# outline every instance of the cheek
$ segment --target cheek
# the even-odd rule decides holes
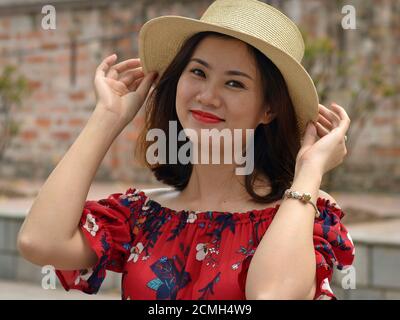
[[[234,106],[230,111],[230,117],[233,127],[238,128],[243,128],[255,129],[260,121],[260,116],[262,113],[259,108],[256,107],[254,101],[247,97],[242,99],[236,99],[236,101],[232,101],[232,106]]]
[[[182,76],[178,82],[177,86],[176,101],[180,103],[186,103],[192,99],[195,94],[194,89],[196,88],[191,84],[190,79],[186,79],[186,77]]]
[[[190,80],[186,79],[183,75],[178,82],[177,86],[176,95],[176,110],[178,117],[178,118],[182,125],[185,123],[188,116],[187,110],[192,102],[195,94],[193,91],[193,85],[190,84]]]

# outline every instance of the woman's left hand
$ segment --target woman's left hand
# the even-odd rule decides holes
[[[315,170],[319,170],[321,176],[342,163],[347,153],[345,142],[345,136],[350,124],[350,119],[344,109],[333,102],[331,110],[320,104],[319,107],[319,115],[316,123],[310,122],[307,127],[296,160],[296,174],[304,165]],[[321,139],[317,140],[318,136]]]

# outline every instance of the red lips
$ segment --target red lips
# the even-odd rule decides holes
[[[196,110],[193,110],[191,111],[194,118],[199,121],[207,123],[216,123],[224,121],[224,120],[210,113],[205,112]]]

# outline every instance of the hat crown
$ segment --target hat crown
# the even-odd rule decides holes
[[[304,42],[301,33],[295,24],[286,16],[278,10],[271,6],[262,2],[255,0],[217,0],[211,4],[199,20],[235,30],[260,39],[287,53],[300,63],[304,54]]]

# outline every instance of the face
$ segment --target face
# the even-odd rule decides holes
[[[177,115],[184,129],[194,129],[200,135],[200,129],[210,129],[215,128],[219,130],[226,129],[254,129],[261,123],[267,123],[271,120],[264,105],[261,81],[261,77],[258,71],[255,59],[249,51],[247,46],[244,42],[234,39],[223,39],[210,36],[205,38],[199,43],[182,74],[177,85],[176,103]]]

